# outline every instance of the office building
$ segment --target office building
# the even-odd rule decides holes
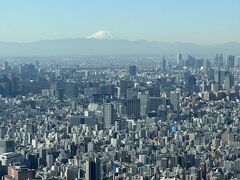
[[[167,64],[167,62],[165,56],[163,56],[162,63],[162,70],[166,70]]]
[[[101,166],[101,162],[99,158],[95,158],[95,160],[87,160],[86,163],[85,179],[86,180],[97,180],[101,179],[101,173],[102,171]]]
[[[132,76],[136,76],[137,72],[137,69],[135,65],[130,65],[129,68],[129,75]]]
[[[140,100],[140,115],[142,116],[146,116],[148,114],[149,106],[149,95],[147,94],[142,94],[139,96]]]
[[[182,60],[182,55],[183,54],[179,53],[177,55],[177,65],[182,65],[183,64],[182,62],[183,58]]]
[[[13,140],[3,139],[1,140],[0,141],[0,154],[4,153],[13,152],[15,151],[15,144]]]
[[[9,167],[8,165],[8,175],[4,176],[4,180],[13,180],[11,179],[18,180],[22,180],[33,179],[35,176],[35,171],[33,170],[31,170],[27,168],[19,166],[14,166],[10,165]]]
[[[230,68],[234,68],[235,62],[235,56],[231,55],[229,55],[226,60],[226,62],[227,68],[232,69]]]
[[[214,79],[217,84],[219,84],[219,85],[224,83],[225,73],[225,71],[220,69],[221,68],[216,68],[218,69],[214,69]]]
[[[126,106],[127,112],[127,116],[130,118],[139,118],[140,116],[140,99],[136,98],[132,98],[134,99],[128,99],[127,102],[127,108]]]
[[[4,139],[5,135],[7,134],[7,128],[2,126],[0,128],[0,139]]]
[[[170,96],[170,101],[173,106],[174,111],[178,111],[180,106],[179,102],[180,104],[180,90],[174,90],[176,91],[171,91]]]
[[[105,103],[103,106],[103,114],[104,124],[105,128],[109,128],[113,125],[115,120],[114,105],[111,103]]]
[[[234,77],[231,73],[227,73],[225,76],[224,81],[224,89],[229,90],[231,89],[234,84]]]

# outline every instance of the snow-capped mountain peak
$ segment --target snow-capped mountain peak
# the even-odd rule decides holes
[[[99,31],[85,38],[92,39],[100,39],[109,40],[113,40],[117,38],[109,32],[107,31],[101,31],[103,30]]]

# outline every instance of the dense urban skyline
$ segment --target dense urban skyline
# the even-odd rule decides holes
[[[199,1],[187,0],[164,0],[154,1],[124,0],[119,1],[105,0],[91,0],[87,1],[73,0],[27,0],[23,1],[10,0],[0,3],[0,180],[229,180],[240,180],[240,22],[240,0],[203,0]]]

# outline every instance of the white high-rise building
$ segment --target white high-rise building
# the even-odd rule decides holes
[[[178,111],[180,106],[179,105],[180,101],[179,103],[180,97],[180,93],[181,95],[180,89],[176,89],[175,91],[171,91],[170,96],[170,101],[173,106],[174,110],[174,111]]]
[[[149,95],[147,94],[142,94],[139,96],[140,100],[140,112],[141,116],[147,115],[148,114],[149,102]]]
[[[183,54],[179,53],[177,55],[177,64],[180,65],[182,64],[182,55]]]

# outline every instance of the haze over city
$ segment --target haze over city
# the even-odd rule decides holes
[[[240,19],[240,0],[121,0],[117,1],[109,0],[0,0],[0,176],[0,180],[229,180],[240,180]]]

